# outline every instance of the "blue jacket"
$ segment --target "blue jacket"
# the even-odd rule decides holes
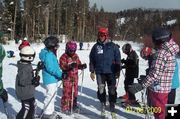
[[[114,43],[110,41],[111,42],[103,43],[97,42],[92,48],[90,54],[90,72],[94,72],[95,71],[97,73],[116,73],[116,66],[119,66],[120,64],[120,58],[121,60],[120,52],[118,46]]]
[[[42,49],[39,55],[40,60],[44,63],[45,68],[42,70],[43,84],[46,85],[54,83],[55,83],[59,82],[57,81],[60,80],[62,75],[62,71],[59,66],[58,61],[54,53],[46,48]]]
[[[180,86],[179,73],[178,62],[176,58],[176,60],[175,71],[173,76],[172,83],[172,89],[176,89],[177,88]]]

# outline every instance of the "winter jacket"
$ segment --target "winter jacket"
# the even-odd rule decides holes
[[[178,62],[176,58],[176,60],[175,71],[173,76],[172,83],[172,88],[170,89],[175,89],[179,87],[180,85],[179,72]]]
[[[126,77],[137,78],[138,78],[139,72],[139,58],[137,54],[133,49],[128,55],[124,63],[125,63],[126,72],[125,73]]]
[[[58,61],[55,54],[51,51],[46,48],[45,48],[43,49],[42,49],[39,55],[40,60],[44,63],[45,68],[42,70],[43,84],[46,85],[53,83],[57,83],[59,79],[60,81],[62,74],[61,68],[60,70],[59,66]]]
[[[156,51],[153,58],[154,58],[152,62],[152,66],[150,68],[149,73],[146,77],[146,81],[145,79],[144,82],[142,82],[143,87],[149,87],[151,84],[151,90],[155,92],[162,93],[169,93],[171,89],[171,81],[174,73],[175,67],[175,56],[179,51],[179,46],[172,40],[168,41],[170,42],[165,42],[161,45],[160,49]]]
[[[19,45],[19,49],[20,51],[23,47],[27,46],[30,46],[30,44],[27,40],[23,40],[21,44]]]
[[[31,63],[27,63],[19,61],[17,63],[18,72],[16,76],[16,82],[15,86],[17,98],[21,100],[24,100],[29,99],[33,97],[34,97],[35,90],[35,86],[32,84],[32,80],[34,75],[33,73],[33,69]]]
[[[98,42],[92,47],[89,58],[90,58],[90,72],[94,72],[95,71],[97,73],[113,73],[117,72],[115,67],[120,65],[120,58],[121,60],[120,52],[118,46],[114,43],[110,41],[109,42],[103,43]]]
[[[0,79],[2,77],[2,73],[3,67],[2,66],[2,62],[6,54],[5,51],[4,47],[0,44]]]
[[[68,73],[68,76],[73,77],[74,75],[78,75],[78,65],[82,65],[81,64],[81,62],[77,54],[76,53],[72,56],[70,56],[66,53],[64,53],[60,58],[59,60],[60,64],[60,66],[63,71],[64,72]],[[70,70],[70,64],[73,64],[71,63],[76,63],[77,65],[75,66],[76,67],[72,69],[74,70]]]

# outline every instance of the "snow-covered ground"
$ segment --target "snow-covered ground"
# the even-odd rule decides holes
[[[97,86],[96,81],[92,81],[89,76],[90,75],[89,71],[89,67],[85,69],[83,81],[83,86],[82,93],[80,93],[80,87],[82,82],[82,78],[81,71],[79,71],[79,92],[78,101],[79,105],[83,111],[82,114],[76,114],[69,116],[67,116],[63,114],[62,115],[64,119],[71,119],[75,118],[84,119],[98,119],[100,114],[100,104],[96,96]],[[12,58],[7,58],[6,56],[3,62],[3,75],[2,79],[4,84],[5,89],[7,89],[9,98],[7,106],[7,110],[9,114],[9,119],[14,119],[16,114],[20,110],[21,106],[21,104],[16,97],[15,90],[15,80],[17,72],[16,62],[20,59],[19,54],[18,45],[11,41],[10,40],[9,45],[4,45],[6,51],[11,50],[15,52],[16,57]],[[119,119],[140,119],[144,118],[144,115],[135,113],[136,112],[127,112],[122,108],[120,106],[116,105],[116,111]],[[40,86],[36,88],[36,92],[35,96],[37,103],[37,113],[41,113],[40,112],[43,106],[43,101],[45,97],[45,88],[41,84]],[[89,64],[89,56],[90,50],[94,43],[90,43],[91,48],[87,49],[87,43],[84,43],[84,47],[83,45],[84,50],[77,50],[77,54],[78,54],[82,62],[82,63],[86,63]],[[44,46],[41,42],[41,44],[34,44],[30,45],[36,50],[36,55],[35,60],[31,63],[33,64],[33,68],[36,68],[36,65],[39,60],[39,59],[38,55],[40,51]],[[119,96],[124,94],[124,75],[121,73],[120,79],[117,90]],[[62,87],[58,89],[58,91],[55,102],[56,108],[56,110],[60,110],[60,102],[62,95]],[[140,68],[139,75],[144,74],[145,74],[145,70],[147,67],[147,62],[140,58],[139,67]],[[6,115],[4,113],[2,101],[0,101],[0,119],[6,119]],[[129,42],[131,43],[133,48],[138,54],[139,56],[139,53],[141,46],[140,44]],[[61,43],[63,44],[60,44],[60,48],[58,50],[58,59],[64,51],[65,49],[65,44]],[[180,92],[179,94],[180,89],[179,88],[177,92],[176,103],[180,103]],[[126,42],[127,41],[123,41],[115,43],[119,44],[121,48]],[[141,101],[141,93],[137,93],[136,95],[137,99]],[[127,56],[125,54],[121,53],[121,57],[124,58]],[[111,119],[111,116],[109,112],[107,112],[107,116]],[[41,73],[40,71],[40,75],[41,77]],[[60,80],[59,85],[61,82]],[[42,83],[42,79],[41,82]]]

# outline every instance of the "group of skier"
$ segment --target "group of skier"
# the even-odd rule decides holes
[[[172,38],[171,32],[164,28],[156,28],[152,33],[152,40],[156,49],[152,51],[152,48],[146,47],[141,50],[140,55],[143,59],[148,60],[149,67],[146,71],[146,75],[140,77],[139,83],[134,83],[134,79],[139,77],[139,58],[137,54],[132,48],[131,44],[127,43],[122,47],[122,51],[127,55],[127,59],[122,59],[118,45],[112,42],[109,38],[109,33],[107,28],[100,28],[98,31],[97,42],[93,46],[90,52],[89,61],[90,78],[94,81],[96,78],[97,84],[97,97],[101,103],[101,115],[104,119],[105,115],[106,100],[107,102],[106,86],[107,84],[108,94],[109,108],[113,119],[117,119],[116,115],[115,106],[117,98],[123,99],[127,104],[138,105],[138,103],[134,94],[146,88],[147,96],[152,98],[148,101],[148,105],[154,107],[161,107],[161,113],[154,113],[155,119],[165,119],[165,104],[170,103],[174,103],[175,97],[175,88],[179,87],[178,68],[177,63],[175,58],[177,53],[179,52],[179,47]],[[56,52],[59,47],[59,40],[53,36],[49,36],[44,41],[45,48],[40,51],[39,56],[42,66],[41,65],[43,84],[45,86],[46,92],[44,102],[44,109],[41,117],[44,119],[53,119],[56,114],[54,108],[55,95],[56,95],[58,88],[58,81],[62,80],[63,84],[63,93],[61,101],[61,113],[70,114],[80,110],[77,104],[78,90],[78,70],[83,70],[87,68],[86,63],[82,63],[76,51],[77,49],[77,45],[75,41],[71,40],[66,43],[65,51],[59,59],[58,61]],[[26,45],[20,45],[19,49],[20,51],[20,59],[17,63],[18,71],[16,78],[16,93],[17,97],[21,102],[22,107],[16,117],[18,119],[34,119],[36,104],[34,95],[35,93],[35,88],[39,85],[40,77],[38,73],[34,73],[31,63],[34,59],[36,54],[34,49],[30,45],[29,43],[23,43]],[[1,61],[0,70],[0,95],[4,103],[8,100],[7,91],[3,88],[2,77],[2,61],[5,56],[5,51],[0,44],[0,63]],[[120,71],[125,69],[124,80],[125,95],[117,97],[117,80],[120,76]],[[168,94],[171,98],[173,95],[173,99],[168,98]],[[170,88],[172,83],[172,89]]]

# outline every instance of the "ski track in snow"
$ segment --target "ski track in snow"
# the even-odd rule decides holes
[[[99,101],[96,96],[96,94],[97,86],[96,81],[92,81],[89,76],[90,75],[89,71],[89,67],[88,66],[85,70],[83,82],[83,86],[82,93],[80,92],[80,88],[82,80],[82,77],[80,69],[79,72],[79,90],[78,103],[82,111],[82,113],[78,114],[73,114],[70,116],[68,116],[64,114],[59,114],[65,119],[99,119],[100,117],[100,105]],[[8,101],[7,106],[7,110],[9,114],[9,119],[14,119],[16,114],[18,113],[21,107],[21,103],[19,101],[16,97],[15,90],[15,82],[17,71],[16,62],[20,59],[19,55],[19,51],[18,48],[19,44],[16,44],[12,41],[10,41],[8,45],[4,45],[5,51],[12,50],[15,52],[16,57],[12,58],[7,58],[6,56],[3,62],[3,75],[2,79],[4,84],[5,89],[7,89],[9,98]],[[116,105],[117,118],[122,119],[143,119],[145,115],[134,113],[136,112],[127,112],[122,108],[120,106]],[[42,84],[42,79],[41,81],[41,85],[36,88],[35,99],[36,97],[37,105],[37,114],[41,112],[41,110],[43,107],[43,101],[45,97],[45,89],[43,85]],[[142,46],[142,44],[140,45],[136,43],[130,42],[128,43],[131,43],[133,48],[137,53],[139,56],[140,61],[139,62],[139,75],[145,74],[145,70],[147,67],[147,62],[140,58],[139,52]],[[84,43],[84,47],[83,45],[84,50],[77,50],[77,54],[78,54],[82,63],[86,63],[89,64],[89,59],[90,47],[88,51],[87,48],[87,43]],[[37,44],[31,44],[31,46],[35,49],[36,53],[36,56],[34,61],[32,62],[33,68],[36,68],[36,64],[38,63],[39,59],[38,55],[39,55],[40,50],[44,47],[43,43],[39,44],[35,43]],[[118,96],[123,95],[124,93],[124,75],[121,73],[119,82],[117,90]],[[62,87],[58,89],[58,90],[55,103],[55,108],[58,112],[60,109],[60,102],[62,95]],[[61,43],[57,53],[58,55],[57,54],[58,61],[62,53],[64,53],[65,45],[64,43]],[[7,119],[7,118],[4,112],[2,101],[0,101],[0,119]],[[180,94],[178,93],[180,90],[178,87],[177,92],[176,103],[180,103]],[[128,41],[118,41],[120,42],[115,42],[118,43],[121,47]],[[137,93],[136,95],[137,99],[141,101],[141,93]],[[111,116],[109,111],[107,110],[106,116],[110,119],[111,119]],[[121,54],[121,58],[126,58],[126,55],[122,53],[121,49],[120,47]],[[94,43],[90,43],[91,48],[92,47]],[[42,78],[41,74],[41,70],[40,75]]]

